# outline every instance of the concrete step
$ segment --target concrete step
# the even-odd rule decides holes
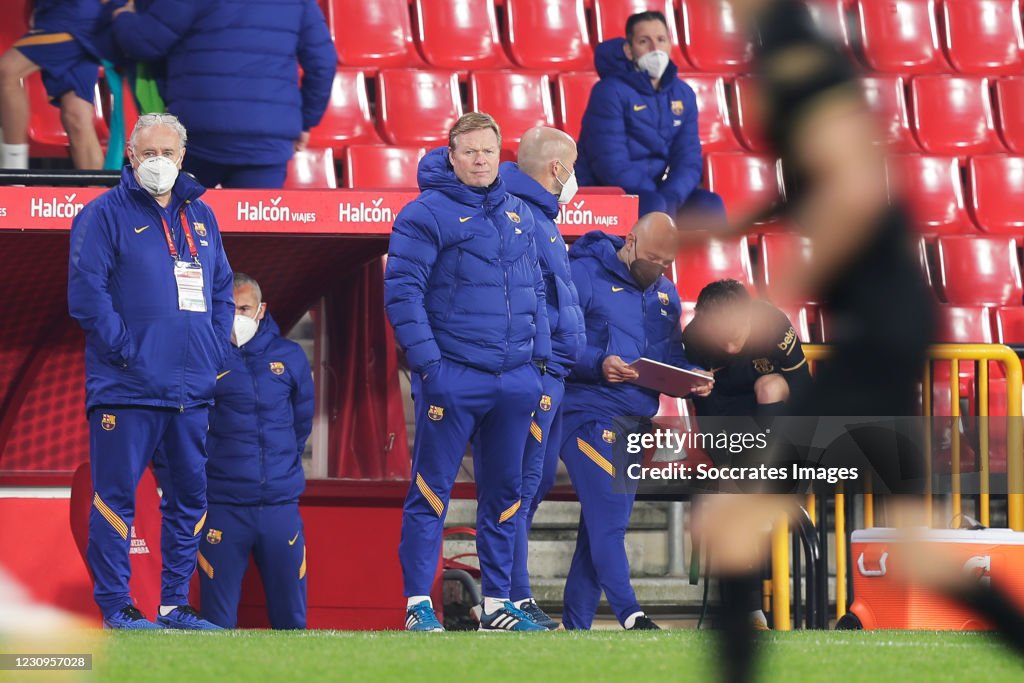
[[[533,521],[533,531],[557,530],[570,529],[575,530],[578,526],[580,511],[580,503],[573,501],[545,501],[539,507]],[[635,503],[630,522],[630,529],[657,529],[664,530],[667,526],[667,503],[641,502]],[[455,500],[450,503],[445,526],[476,526],[476,500]]]
[[[640,605],[646,609],[661,608],[676,608],[687,611],[699,609],[704,588],[699,584],[692,587],[685,578],[655,577],[633,579],[632,583]],[[530,581],[535,597],[542,606],[549,607],[560,612],[563,600],[564,579],[552,578],[539,578]],[[607,608],[607,603],[602,595],[601,607]]]

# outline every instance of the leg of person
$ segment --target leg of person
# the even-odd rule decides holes
[[[255,560],[260,572],[264,586],[270,623],[273,629],[305,629],[307,609],[306,552],[302,521],[297,502],[283,505],[262,506],[259,511],[259,534],[255,549]]]
[[[443,361],[435,371],[438,375],[426,386],[415,372],[412,379],[412,389],[415,396],[415,438],[413,446],[412,479],[404,504],[399,554],[403,574],[404,594],[407,599],[407,630],[437,631],[444,629],[437,621],[429,598],[441,549],[443,525],[450,493],[471,435],[475,432],[480,410],[474,403],[486,387],[473,391],[473,371],[450,361]]]
[[[27,94],[22,85],[22,80],[40,67],[19,50],[17,45],[0,56],[0,127],[3,133],[2,148],[0,148],[0,168],[27,169],[29,164],[28,139],[29,107]]]
[[[601,586],[620,623],[629,628],[642,612],[630,582],[628,557],[625,548],[625,535],[635,494],[616,490],[614,486],[616,474],[612,449],[618,437],[611,422],[595,421],[583,425],[575,434],[575,453],[571,443],[567,444],[563,454],[581,504],[588,531],[592,560]]]
[[[531,438],[531,422],[542,392],[541,375],[531,362],[520,367],[497,376],[480,373],[482,383],[494,386],[488,397],[490,405],[479,425],[477,438],[481,448],[474,449],[474,468],[477,487],[477,548],[481,570],[484,601],[480,629],[514,631],[547,630],[510,602],[511,574],[518,519],[522,514],[522,482],[526,441]]]
[[[760,376],[754,383],[754,392],[757,404],[755,413],[758,417],[771,418],[782,415],[785,411],[785,403],[790,397],[790,387],[784,376],[776,373]]]
[[[598,608],[602,591],[593,562],[588,531],[585,519],[581,511],[577,534],[577,541],[563,592],[563,612],[562,619],[564,627],[568,630],[589,630]]]
[[[93,409],[89,415],[90,447],[90,463],[94,494],[90,512],[87,560],[94,579],[94,594],[107,626],[118,628],[156,628],[156,624],[146,621],[134,607],[129,593],[130,563],[130,532],[134,519],[136,489],[145,468],[148,464],[165,428],[168,413],[150,409],[100,408]]]
[[[271,165],[251,166],[234,166],[228,167],[227,172],[221,183],[223,188],[246,189],[279,188],[283,187],[287,174],[287,163]]]
[[[63,48],[68,54],[68,63],[62,73],[51,73],[47,68],[43,67],[43,79],[48,93],[53,100],[60,105],[62,124],[68,135],[71,158],[76,169],[101,169],[103,165],[103,151],[96,133],[94,99],[100,65],[75,41]]]
[[[235,628],[242,584],[259,531],[255,507],[210,504],[201,537],[197,560],[199,569],[201,614],[204,619],[224,628]]]
[[[223,184],[229,168],[225,165],[198,157],[186,151],[182,164],[183,170],[191,174],[205,187],[211,189]]]
[[[207,456],[205,448],[209,411],[207,405],[172,413],[161,448],[165,455],[166,471],[160,482],[163,493],[161,508],[162,515],[161,544],[163,567],[160,614],[156,620],[165,627],[189,630],[219,630],[220,627],[199,617],[197,612],[189,606],[188,595],[190,578],[195,570],[200,536],[207,517],[206,500],[206,466]]]
[[[548,450],[558,451],[551,448],[552,436],[551,429],[565,388],[562,380],[546,374],[542,379],[542,395],[536,406],[526,442],[523,463],[521,512],[517,515],[515,545],[511,575],[510,599],[517,604],[532,597],[528,565],[528,541],[533,515],[539,502],[537,497],[544,479]]]

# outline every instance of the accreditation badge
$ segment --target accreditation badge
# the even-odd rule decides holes
[[[175,260],[174,265],[174,274],[177,290],[179,310],[206,313],[207,307],[204,292],[204,284],[202,267],[199,262],[190,262]]]

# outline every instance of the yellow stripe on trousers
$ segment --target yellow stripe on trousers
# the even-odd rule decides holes
[[[129,530],[127,525],[100,497],[97,492],[94,496],[93,505],[115,530],[124,540],[128,539]]]
[[[417,487],[434,511],[438,517],[442,516],[444,509],[444,504],[441,500],[428,485],[421,475],[417,472],[416,479],[416,483]]]
[[[611,476],[615,476],[614,466],[602,455],[588,443],[581,438],[577,436],[577,444],[580,451],[599,466]]]

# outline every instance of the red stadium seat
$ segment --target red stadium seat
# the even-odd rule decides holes
[[[740,218],[769,207],[780,199],[781,193],[778,165],[776,161],[768,157],[752,155],[727,153],[715,153],[707,156],[705,176],[708,189],[722,196],[729,214],[735,218]]]
[[[838,43],[848,48],[850,44],[850,34],[846,14],[846,0],[804,0],[804,4],[808,7],[815,25],[826,35]]]
[[[633,14],[650,10],[661,11],[666,16],[670,40],[672,44],[670,55],[673,61],[681,71],[686,69],[687,63],[680,47],[680,41],[675,20],[672,0],[594,0],[595,38],[597,43],[616,37],[625,37],[625,27],[628,17]]]
[[[884,142],[888,145],[889,151],[897,153],[916,152],[920,150],[912,132],[906,99],[904,78],[897,76],[877,75],[860,79],[865,98],[869,108],[875,113],[884,131]]]
[[[347,144],[362,144],[379,142],[379,138],[375,130],[371,115],[364,73],[359,70],[340,68],[335,75],[330,98],[324,115],[319,125],[311,130],[310,146],[320,148],[331,148],[339,157]]]
[[[754,78],[746,76],[741,76],[736,78],[734,89],[738,136],[744,147],[755,152],[767,152],[769,148],[762,126],[759,95],[757,91],[758,85]]]
[[[425,147],[399,147],[375,145],[355,146],[347,147],[345,161],[345,185],[350,188],[383,188],[404,189],[417,187],[417,169],[419,160],[425,153]]]
[[[943,4],[946,49],[950,61],[956,70],[964,73],[994,75],[1018,74],[1024,71],[1024,34],[1021,22],[1021,7],[1018,0],[946,0]]]
[[[744,27],[736,16],[730,0],[711,1],[707,0],[682,0],[681,9],[684,50],[690,63],[700,71],[711,72],[740,72],[748,70],[752,58],[753,46]]]
[[[295,153],[288,166],[288,172],[284,187],[288,189],[336,189],[337,185],[333,153],[331,149],[307,149]]]
[[[413,67],[422,65],[422,61],[416,50],[412,33],[408,0],[331,0],[327,18],[341,65],[379,68],[384,67]]]
[[[940,305],[936,307],[936,321],[935,340],[940,343],[979,343],[988,344],[993,342],[990,309],[985,306],[975,306]],[[948,367],[945,373],[945,380],[948,384]]]
[[[470,75],[469,88],[470,106],[473,111],[489,113],[501,123],[503,149],[514,151],[523,133],[530,128],[537,125],[554,126],[554,117],[548,76],[544,74],[501,71],[477,71]]]
[[[1001,79],[995,83],[998,110],[999,126],[1004,144],[1016,154],[1024,154],[1024,77]]]
[[[593,56],[582,0],[505,0],[506,14],[507,47],[515,63],[526,69],[565,71],[593,68]]]
[[[860,36],[862,56],[872,70],[890,73],[936,73],[949,71],[950,67],[941,50],[938,34],[936,4],[935,0],[858,0],[855,4]]]
[[[385,69],[378,74],[376,86],[376,110],[381,133],[388,144],[414,146],[435,146],[447,143],[448,131],[463,113],[457,73],[453,72],[436,71]]]
[[[51,104],[42,82],[40,72],[38,71],[24,79],[23,85],[27,92],[30,110],[28,133],[30,145],[30,155],[34,157],[63,157],[69,155],[69,139],[61,121],[60,109]],[[105,144],[109,138],[109,130],[102,113],[102,97],[98,83],[94,89],[94,126],[101,144]]]
[[[681,300],[695,302],[701,289],[711,282],[726,278],[736,279],[749,287],[753,293],[754,285],[748,244],[745,237],[739,237],[722,240],[716,239],[703,239],[707,236],[692,231],[689,235],[694,238],[685,242],[675,261],[676,284]]]
[[[963,156],[1004,151],[995,127],[988,79],[981,77],[947,76],[921,76],[913,79],[911,85],[913,104],[913,123],[917,139],[922,149],[934,154]]]
[[[694,91],[697,103],[699,135],[704,154],[722,151],[737,151],[741,149],[730,124],[730,116],[726,93],[725,78],[719,76],[688,73],[679,75]]]
[[[997,155],[973,157],[969,162],[970,193],[971,209],[975,222],[984,232],[1015,235],[1019,239],[1024,237],[1024,158]]]
[[[502,68],[511,66],[511,62],[505,54],[502,46],[493,4],[488,0],[415,0],[416,28],[420,50],[428,63],[437,68],[454,69]]]
[[[990,305],[994,306],[1021,305],[1024,294],[1015,243],[1012,238],[993,236],[944,236],[937,239],[937,257],[939,273],[938,286],[945,302],[956,305]]]
[[[996,335],[995,342],[1002,344],[1024,344],[1024,306],[1008,306],[994,308],[995,331]]]
[[[776,304],[779,309],[786,315],[796,332],[799,339],[802,343],[811,343],[811,338],[809,318],[809,313],[806,307],[801,305],[782,305]]]
[[[583,115],[589,100],[589,96],[593,85],[597,83],[599,78],[596,72],[579,72],[562,73],[557,76],[557,92],[559,112],[559,125],[562,130],[574,138],[578,138]]]
[[[887,174],[890,198],[902,197],[910,210],[916,231],[929,235],[942,234],[975,233],[974,227],[967,212],[958,160],[954,157],[936,157],[917,155],[894,155],[887,158]]]
[[[772,288],[779,282],[785,279],[787,273],[809,267],[812,261],[812,243],[809,238],[790,232],[764,233],[759,237],[760,283],[769,297],[773,296]]]

